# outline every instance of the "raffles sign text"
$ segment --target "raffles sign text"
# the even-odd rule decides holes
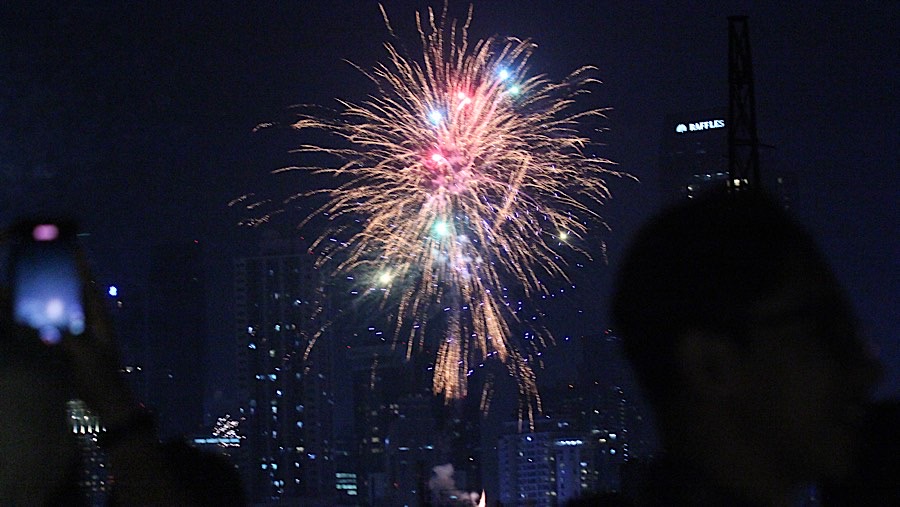
[[[685,124],[683,123],[677,125],[675,129],[678,134],[690,131],[699,131],[723,128],[725,127],[725,119],[713,119],[715,120],[710,120]]]

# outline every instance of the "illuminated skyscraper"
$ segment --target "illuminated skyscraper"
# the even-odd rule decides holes
[[[390,346],[390,338],[383,335],[378,326],[368,326],[368,334],[359,333],[346,348],[348,362],[352,370],[353,420],[353,451],[357,457],[354,466],[348,467],[358,478],[358,505],[372,506],[395,505],[428,506],[432,495],[442,494],[428,489],[434,466],[453,464],[455,487],[469,488],[468,479],[477,477],[477,450],[473,444],[479,441],[476,421],[479,414],[471,417],[458,411],[456,406],[447,406],[433,395],[423,377],[427,376],[428,367],[416,358],[407,361],[403,349]]]
[[[652,457],[657,446],[648,409],[642,399],[633,375],[622,353],[620,340],[609,330],[574,340],[566,340],[560,346],[572,359],[572,367],[559,377],[556,385],[546,387],[543,393],[545,419],[538,419],[535,432],[515,433],[510,424],[510,433],[501,437],[498,448],[501,502],[517,505],[528,502],[538,505],[565,505],[566,501],[588,493],[623,491],[623,469]]]
[[[98,447],[97,440],[100,433],[104,430],[100,420],[89,411],[85,403],[80,400],[72,400],[67,403],[68,424],[79,444],[82,457],[82,466],[79,479],[79,485],[88,505],[105,505],[108,496],[111,481],[108,472],[106,456]]]
[[[663,203],[670,204],[686,198],[691,198],[711,188],[728,185],[739,185],[743,182],[729,182],[728,167],[728,153],[727,110],[722,108],[671,114],[665,117],[660,153],[659,178]],[[796,195],[795,173],[784,171],[777,166],[774,150],[771,146],[760,145],[759,152],[762,184],[764,188],[780,200],[786,208],[790,207]]]
[[[727,148],[726,111],[715,109],[668,115],[665,120],[660,159],[660,175],[661,193],[665,204],[686,198],[690,198],[707,189],[720,185],[725,185],[728,177],[728,153]]]
[[[357,457],[355,472],[359,479],[359,486],[362,505],[378,505],[391,504],[399,498],[407,498],[408,490],[415,486],[409,480],[404,480],[402,485],[396,480],[402,475],[406,478],[407,469],[400,470],[410,456],[418,456],[418,448],[424,444],[409,438],[409,430],[416,431],[420,418],[429,415],[429,409],[417,404],[419,411],[414,418],[406,419],[410,400],[403,397],[412,395],[415,390],[409,366],[402,351],[376,338],[377,328],[373,327],[369,330],[372,335],[358,340],[373,344],[355,345],[349,350],[348,358],[352,370],[353,422],[354,452]],[[422,437],[434,437],[433,433]]]
[[[397,417],[399,408],[396,402],[404,385],[403,366],[404,358],[401,352],[392,348],[387,344],[378,345],[354,346],[349,357],[353,373],[354,426],[355,450],[358,460],[358,467],[357,471],[365,496],[371,499],[383,499],[387,492],[385,441],[391,421]]]
[[[633,372],[624,356],[621,340],[610,329],[602,333],[581,338],[582,359],[578,365],[580,383],[589,394],[588,403],[584,405],[586,420],[585,428],[598,449],[597,479],[592,488],[601,491],[618,491],[621,485],[620,476],[621,466],[633,459],[648,459],[654,454],[658,445],[653,427],[650,408],[643,398]]]
[[[510,433],[502,436],[498,444],[500,484],[500,501],[505,505],[528,505],[538,507],[554,507],[562,505],[590,490],[590,477],[595,466],[596,448],[588,438],[582,438],[581,433],[573,428],[569,421],[558,419],[545,419],[539,421],[535,432],[525,433],[515,433],[513,422],[509,424]]]
[[[265,243],[263,255],[237,260],[235,266],[235,316],[239,346],[237,372],[241,412],[240,432],[242,439],[237,461],[251,499],[259,502],[278,501],[296,498],[328,498],[335,493],[335,478],[332,450],[333,393],[331,340],[322,335],[326,328],[328,311],[319,271],[314,268],[314,257],[297,244],[271,239]],[[310,347],[317,338],[318,345]]]

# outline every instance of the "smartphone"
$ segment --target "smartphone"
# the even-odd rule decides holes
[[[26,221],[18,223],[13,229],[10,262],[10,282],[12,293],[12,310],[14,322],[35,329],[43,343],[50,345],[58,343],[64,334],[79,335],[85,331],[85,316],[82,298],[82,283],[76,259],[76,228],[74,223],[62,221]]]

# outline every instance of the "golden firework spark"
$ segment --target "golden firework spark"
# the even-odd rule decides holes
[[[519,286],[527,296],[545,292],[542,277],[567,279],[562,250],[582,251],[576,245],[587,235],[589,223],[603,223],[595,210],[609,195],[602,176],[620,174],[609,169],[610,161],[585,153],[591,139],[580,133],[581,121],[604,114],[602,109],[578,109],[577,97],[597,82],[594,67],[581,67],[558,83],[540,75],[529,77],[527,63],[536,45],[527,40],[490,38],[471,42],[468,37],[472,8],[463,24],[448,18],[445,7],[442,15],[416,13],[416,24],[424,52],[413,59],[386,42],[387,61],[364,73],[379,90],[362,102],[340,101],[341,109],[333,118],[302,112],[294,126],[297,130],[319,130],[338,136],[334,145],[305,144],[295,151],[305,154],[324,154],[340,160],[335,166],[285,168],[342,177],[343,184],[295,195],[291,199],[324,193],[329,201],[312,216],[324,214],[346,234],[348,224],[358,219],[361,228],[343,241],[332,241],[334,230],[321,237],[312,248],[322,251],[321,264],[333,260],[338,271],[371,273],[385,300],[397,302],[395,328],[408,358],[424,347],[428,333],[441,335],[434,364],[433,391],[450,399],[465,397],[473,367],[492,357],[502,362],[519,381],[520,395],[535,402],[524,405],[528,411],[541,408],[528,348],[513,338],[513,324],[518,321],[516,308],[504,299],[505,283]],[[391,35],[396,38],[383,8],[384,21]]]

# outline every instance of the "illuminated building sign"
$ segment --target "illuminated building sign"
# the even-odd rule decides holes
[[[680,134],[691,131],[699,131],[723,128],[725,127],[725,119],[715,119],[713,120],[709,120],[691,123],[680,123],[675,127],[675,131]]]

